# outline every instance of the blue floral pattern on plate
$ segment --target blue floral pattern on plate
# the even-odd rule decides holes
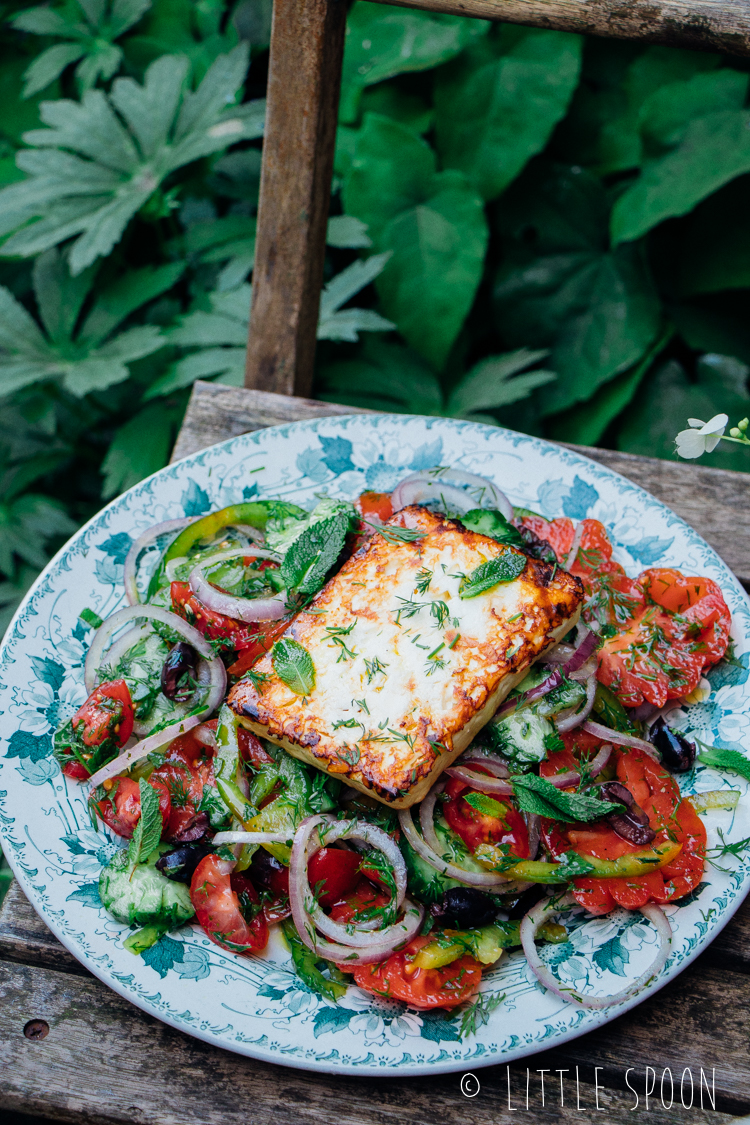
[[[106,828],[91,828],[82,787],[64,778],[51,756],[53,731],[84,701],[83,664],[90,634],[77,615],[87,605],[103,618],[123,604],[123,563],[132,540],[147,527],[165,519],[196,515],[253,497],[284,497],[312,508],[321,493],[351,499],[366,489],[389,490],[409,472],[445,463],[491,477],[516,503],[548,514],[598,518],[609,528],[619,559],[631,575],[655,564],[713,577],[721,586],[732,611],[737,664],[723,664],[708,675],[701,703],[674,711],[673,721],[705,741],[744,750],[750,741],[750,608],[743,590],[712,549],[668,509],[627,480],[570,451],[509,431],[454,420],[382,415],[363,415],[296,423],[238,437],[168,467],[118,498],[84,527],[51,562],[20,607],[0,652],[0,835],[12,868],[39,915],[72,953],[109,986],[151,1014],[192,1035],[237,1052],[306,1069],[366,1075],[397,1067],[400,1074],[437,1073],[509,1061],[559,1044],[612,1019],[673,978],[727,922],[750,888],[750,862],[742,858],[727,873],[710,869],[690,900],[666,909],[676,936],[666,970],[635,999],[607,1012],[583,1011],[543,991],[519,952],[506,956],[483,978],[482,993],[501,1000],[471,1036],[460,1037],[461,1013],[417,1012],[350,987],[337,1006],[313,994],[293,972],[288,951],[275,933],[264,956],[241,958],[220,950],[191,925],[166,937],[140,958],[122,947],[128,931],[105,913],[97,897],[97,875],[119,844]],[[640,915],[619,911],[602,920],[576,913],[567,919],[568,941],[542,948],[554,976],[570,987],[608,995],[639,975],[654,956],[656,934]],[[706,817],[710,843],[750,835],[746,782],[699,768],[681,780],[685,791],[740,787],[743,795],[736,812],[713,812]]]

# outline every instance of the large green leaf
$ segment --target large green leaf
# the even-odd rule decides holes
[[[64,99],[42,103],[42,119],[50,128],[30,131],[24,138],[31,147],[18,153],[17,166],[30,174],[28,179],[0,190],[0,234],[16,230],[2,246],[3,255],[33,256],[78,234],[69,257],[71,273],[77,274],[114,248],[132,217],[149,201],[169,172],[242,139],[262,134],[264,102],[252,102],[230,108],[243,84],[247,67],[247,49],[243,44],[229,54],[218,57],[195,92],[185,88],[188,63],[183,57],[163,57],[149,67],[143,87],[130,78],[116,79],[109,97],[99,90],[88,90],[80,103]]]
[[[343,187],[345,210],[366,222],[377,249],[393,253],[377,284],[384,314],[396,323],[409,344],[438,369],[442,368],[470,309],[481,277],[488,236],[482,201],[459,171],[436,172],[436,157],[429,145],[407,128],[385,117],[368,114],[358,137],[354,157]]]
[[[661,313],[642,247],[639,243],[609,251],[607,233],[608,198],[600,182],[584,170],[538,161],[507,191],[498,209],[498,223],[504,238],[505,261],[498,272],[494,292],[497,325],[504,339],[513,346],[550,347],[550,366],[559,377],[538,399],[541,412],[551,414],[590,398],[603,383],[638,362],[658,333]]]
[[[680,248],[678,272],[679,291],[685,296],[741,288],[750,288],[750,177],[744,176],[736,179],[701,203],[686,219],[679,238]]]
[[[102,465],[104,477],[102,496],[107,499],[131,487],[163,466],[168,460],[176,420],[174,409],[162,403],[153,403],[143,409],[117,430]]]
[[[494,199],[516,178],[530,158],[541,151],[566,110],[578,80],[582,45],[581,37],[556,31],[506,26],[464,51],[459,58],[438,72],[435,89],[437,147],[444,165],[464,172],[485,199]]]
[[[36,383],[46,384],[54,380],[76,398],[126,380],[129,374],[129,364],[160,349],[165,342],[160,330],[154,325],[134,326],[116,335],[111,334],[127,315],[174,283],[182,269],[169,266],[159,271],[138,271],[139,292],[130,291],[122,281],[101,290],[90,310],[82,331],[76,330],[84,305],[90,298],[96,271],[92,269],[72,278],[63,257],[55,248],[38,257],[34,265],[33,285],[43,329],[7,288],[0,287],[0,398]]]
[[[427,70],[452,58],[473,40],[486,34],[490,26],[488,22],[443,14],[388,7],[362,0],[357,0],[349,11],[342,77],[341,121],[354,122],[357,117],[361,92],[365,87],[404,72]]]
[[[675,435],[686,427],[688,417],[699,418],[705,421],[720,412],[727,412],[732,425],[750,412],[750,395],[746,389],[750,367],[733,358],[714,354],[704,356],[696,365],[695,379],[690,379],[680,364],[674,360],[667,362],[656,375],[642,384],[640,391],[625,417],[619,433],[618,447],[628,452],[674,459]],[[747,470],[747,451],[739,447],[721,444],[715,452],[701,459],[708,464],[723,468]]]
[[[113,0],[106,2],[99,0],[77,0],[76,4],[57,9],[41,6],[23,11],[14,16],[11,22],[16,29],[41,36],[59,38],[64,42],[52,45],[37,56],[26,71],[24,97],[30,97],[48,86],[59,77],[68,65],[80,59],[76,72],[79,87],[82,91],[91,88],[99,78],[108,79],[118,70],[123,53],[114,41],[141,19],[150,6],[151,0]]]
[[[750,113],[744,108],[749,76],[730,70],[719,70],[666,86],[652,94],[640,111],[641,132],[648,152],[640,176],[618,198],[612,210],[611,229],[614,244],[636,239],[667,218],[686,214],[700,201],[737,176],[750,170]]]
[[[586,40],[581,78],[566,118],[559,128],[553,142],[553,154],[566,162],[582,164],[601,175],[638,168],[643,158],[643,148],[639,125],[641,108],[650,95],[664,85],[689,79],[695,74],[717,68],[721,57],[703,52],[653,46],[644,48],[638,44],[591,37]]]
[[[200,0],[196,3],[187,3],[183,0],[153,0],[150,11],[134,35],[129,36],[123,43],[124,53],[133,70],[143,69],[161,56],[167,54],[181,54],[189,59],[193,76],[198,79],[202,78],[219,55],[229,52],[238,44],[238,33],[234,19],[227,19],[227,5],[225,0]],[[252,35],[244,35],[255,46],[259,41]],[[262,6],[258,0],[251,0],[257,10]]]
[[[528,369],[547,357],[547,351],[533,351],[523,348],[509,354],[487,357],[474,366],[453,389],[448,398],[445,414],[457,417],[472,417],[478,413],[507,406],[529,396],[534,390],[554,381],[556,377],[553,372],[539,369],[529,372]]]

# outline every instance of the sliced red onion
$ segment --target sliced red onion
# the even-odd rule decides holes
[[[565,665],[573,656],[576,650],[574,646],[567,644],[560,643],[553,649],[544,653],[543,657],[539,662],[543,665]]]
[[[265,543],[265,535],[262,531],[247,524],[242,524],[237,523],[227,525],[247,536],[247,538],[256,543],[261,544]]]
[[[574,565],[579,551],[584,528],[583,521],[580,521],[576,527],[570,551],[563,565],[565,570],[569,570]]]
[[[203,571],[207,568],[232,559],[251,555],[255,558],[266,558],[278,561],[280,555],[266,549],[253,546],[223,551],[201,561],[190,573],[189,582],[191,589],[200,602],[210,610],[240,621],[253,622],[264,620],[276,620],[282,617],[285,611],[286,595],[282,593],[269,597],[249,598],[239,597],[218,589],[204,576]]]
[[[578,784],[582,778],[579,772],[570,770],[554,775],[548,776],[544,779],[557,788],[564,789]]]
[[[583,725],[583,729],[594,736],[607,741],[615,745],[630,746],[641,749],[660,763],[660,758],[656,749],[652,744],[634,736],[613,730],[596,722],[587,721]]]
[[[410,808],[399,810],[399,820],[400,826],[409,843],[416,852],[440,873],[466,885],[490,889],[506,886],[509,880],[497,874],[489,873],[470,872],[445,861],[437,850],[443,847],[435,834],[432,822],[436,797],[443,787],[442,783],[438,783],[423,802],[420,808],[420,819],[425,835],[424,840],[417,831],[413,822]]]
[[[403,858],[395,859],[395,844],[385,832],[363,821],[337,822],[321,815],[303,819],[295,834],[290,864],[290,905],[299,936],[318,956],[345,964],[371,964],[386,959],[395,947],[411,939],[421,926],[425,910],[416,907],[405,896],[406,872]],[[365,932],[365,925],[342,926],[326,916],[312,895],[307,874],[309,858],[335,838],[361,839],[382,851],[393,861],[397,891],[396,902],[400,899],[405,912],[401,920],[375,933]],[[342,939],[336,944],[321,939],[314,930],[322,924]],[[327,827],[320,833],[320,825]]]
[[[213,845],[253,844],[276,843],[286,843],[291,839],[290,832],[274,832],[228,831],[216,833],[212,841]]]
[[[193,518],[181,518],[162,522],[147,529],[132,545],[126,557],[124,567],[124,582],[126,597],[130,606],[140,603],[140,596],[137,585],[137,566],[139,557],[142,551],[162,535],[181,529],[193,522]]]
[[[613,750],[613,745],[608,743],[601,747],[596,756],[588,763],[587,767],[592,777],[596,777],[606,766]]]
[[[171,583],[176,580],[176,571],[189,561],[187,556],[180,556],[169,560],[165,566],[165,575],[169,583]]]
[[[587,996],[561,985],[541,957],[535,943],[536,933],[549,916],[557,914],[566,907],[575,903],[573,896],[568,894],[561,898],[557,897],[542,899],[522,920],[520,930],[521,941],[529,966],[543,986],[561,998],[589,1009],[602,1010],[628,1000],[640,989],[657,976],[669,958],[673,934],[669,921],[660,907],[654,904],[648,904],[640,908],[640,912],[656,927],[660,941],[657,955],[649,968],[625,989],[609,997],[597,997]]]
[[[459,758],[459,764],[467,766],[478,765],[484,766],[493,776],[497,777],[506,778],[510,776],[509,769],[507,763],[495,755],[474,753],[467,751]]]
[[[507,497],[488,479],[461,469],[437,468],[418,472],[398,484],[392,495],[391,500],[394,512],[413,503],[419,503],[426,499],[439,499],[441,492],[450,503],[460,511],[465,512],[484,505],[484,496],[478,501],[473,500],[465,491],[440,484],[442,479],[451,479],[489,492],[489,497],[494,507],[501,512],[510,523],[513,519],[513,508]],[[415,487],[420,484],[427,485],[427,490],[419,493]]]
[[[513,794],[513,787],[509,781],[475,772],[463,766],[452,766],[445,769],[446,774],[469,784],[476,790],[489,794],[499,794],[509,796]]]
[[[555,724],[558,732],[563,733],[578,727],[585,721],[592,710],[594,705],[597,681],[593,673],[586,682],[586,699],[582,708],[572,713],[569,711],[560,713],[565,717],[555,717]]]
[[[126,632],[107,650],[105,660],[108,668],[115,669],[125,653],[149,635],[152,631],[148,625],[134,627]],[[85,686],[89,695],[93,692],[99,681],[98,668],[92,669],[87,660],[84,672]]]
[[[563,681],[563,675],[559,669],[555,669],[548,677],[535,687],[530,689],[521,695],[508,700],[504,703],[496,714],[500,717],[513,711],[528,703],[540,699],[560,685]]]
[[[529,854],[529,860],[535,860],[538,852],[541,835],[541,819],[537,814],[525,813],[523,815],[527,825]]]
[[[576,636],[576,646],[571,656],[565,664],[563,670],[567,676],[582,668],[585,663],[592,657],[596,650],[599,639],[598,635],[583,625],[579,623]]]

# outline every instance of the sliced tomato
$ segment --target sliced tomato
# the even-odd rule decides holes
[[[359,870],[361,859],[358,853],[335,848],[322,848],[308,862],[308,881],[322,907],[329,908],[355,890],[360,880]]]
[[[537,537],[548,542],[557,556],[559,563],[563,565],[572,548],[575,532],[575,526],[572,520],[564,517],[549,521],[540,516],[524,516],[521,520],[521,525],[530,529]]]
[[[189,732],[172,741],[165,753],[165,761],[152,772],[151,782],[160,781],[166,786],[170,796],[171,807],[169,820],[165,833],[166,838],[186,842],[191,839],[200,838],[208,827],[207,814],[199,812],[205,788],[216,786],[213,771],[213,750],[200,742]]]
[[[273,764],[273,758],[263,747],[259,739],[252,732],[239,725],[237,729],[240,754],[243,760],[257,769],[264,765]]]
[[[662,766],[637,748],[621,749],[615,751],[617,778],[632,794],[638,804],[649,815],[649,823],[656,833],[653,847],[669,841],[682,844],[681,852],[670,863],[645,875],[607,879],[588,877],[574,880],[573,895],[591,914],[606,914],[617,905],[633,910],[652,901],[662,904],[679,899],[699,885],[704,870],[706,835],[704,825],[689,802],[682,800],[677,782]],[[571,849],[604,860],[612,860],[639,851],[638,847],[621,838],[606,821],[582,825],[564,825],[554,821],[544,820],[542,830],[545,846],[556,857]]]
[[[254,627],[252,635],[245,644],[235,646],[242,649],[237,659],[228,669],[230,675],[237,677],[242,675],[251,668],[264,654],[270,650],[277,639],[287,630],[292,619],[291,617],[285,617],[279,620]]]
[[[390,493],[366,491],[355,502],[355,507],[364,519],[375,520],[385,523],[394,515]]]
[[[445,790],[448,799],[442,807],[443,814],[451,829],[457,833],[472,853],[483,843],[508,846],[509,853],[523,859],[529,856],[527,827],[520,813],[508,797],[497,799],[503,810],[502,817],[491,816],[476,810],[465,798],[472,795],[481,796],[465,782],[455,778],[449,778]],[[480,766],[476,766],[478,772],[487,772]]]
[[[106,763],[127,741],[133,730],[134,710],[128,686],[123,679],[100,684],[71,719],[55,736],[55,750],[66,775],[77,780],[84,780],[97,768]],[[92,769],[86,768],[89,761],[93,763]]]
[[[225,639],[228,648],[243,649],[254,643],[254,628],[205,607],[194,595],[189,583],[173,581],[171,585],[171,598],[174,611],[208,638],[215,640]]]
[[[138,782],[128,777],[116,777],[106,797],[97,803],[97,809],[104,822],[118,835],[130,839],[141,816],[140,788]],[[167,786],[161,780],[149,780],[152,787],[157,793],[164,832],[169,822],[171,810],[170,796]]]
[[[194,873],[190,888],[191,900],[199,923],[209,938],[222,948],[240,954],[252,954],[264,949],[268,941],[268,926],[260,905],[260,899],[249,877],[244,873],[230,874],[230,866],[215,855],[208,855],[200,862]]]
[[[422,969],[414,964],[417,953],[433,939],[428,936],[413,938],[403,950],[395,952],[384,962],[356,967],[353,972],[355,982],[363,990],[375,995],[403,1001],[411,1007],[423,1010],[438,1008],[452,1009],[475,995],[481,983],[482,965],[468,954],[440,969]],[[345,971],[351,971],[351,966],[341,965]]]

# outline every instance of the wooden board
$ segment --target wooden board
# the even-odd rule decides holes
[[[714,50],[740,55],[750,54],[750,0],[382,0],[382,2],[434,11],[600,36],[642,41],[686,48]]]
[[[345,0],[274,0],[266,126],[264,138],[252,305],[245,385],[287,394],[309,394],[312,382],[319,303],[322,281],[346,15]]]
[[[750,474],[713,469],[691,463],[653,459],[608,450],[570,446],[579,452],[620,473],[653,494],[694,527],[717,551],[746,587],[750,588],[750,523],[737,515],[750,509]],[[268,426],[310,418],[359,413],[351,407],[201,382],[195,385],[173,456],[175,460],[233,436]]]
[[[720,967],[728,935],[719,935],[710,951],[650,1001],[597,1032],[517,1064],[476,1070],[481,1090],[470,1102],[460,1093],[460,1074],[401,1080],[390,1072],[379,1079],[308,1074],[235,1056],[170,1029],[126,1002],[84,972],[50,935],[14,883],[0,913],[0,1107],[64,1120],[107,1123],[153,1122],[162,1125],[314,1125],[451,1125],[468,1117],[473,1125],[580,1123],[667,1125],[676,1119],[697,1125],[728,1125],[731,1114],[750,1111],[750,1041],[747,1034],[747,1012],[750,1007],[750,955],[745,951],[735,972]],[[687,1066],[698,1084],[702,1065],[710,1080],[715,1067],[716,1112],[712,1110],[704,1086],[704,1108],[685,1109],[679,1102],[679,1079]],[[658,1100],[665,1066],[678,1078],[677,1108],[670,1112]],[[744,951],[750,950],[750,909],[746,905],[730,926]],[[22,1033],[29,1020],[45,1020],[51,1031],[42,1041],[29,1042]],[[643,1100],[648,1066],[656,1072],[657,1089],[646,1116]],[[640,1113],[633,1113],[634,1094],[624,1086],[627,1079],[640,1097]],[[540,1070],[545,1070],[545,1103],[542,1107]],[[86,1060],[83,1081],[71,1080]],[[527,1068],[529,1072],[529,1111],[525,1109]],[[561,1107],[559,1068],[565,1069]],[[576,1066],[580,1083],[576,1099]]]

